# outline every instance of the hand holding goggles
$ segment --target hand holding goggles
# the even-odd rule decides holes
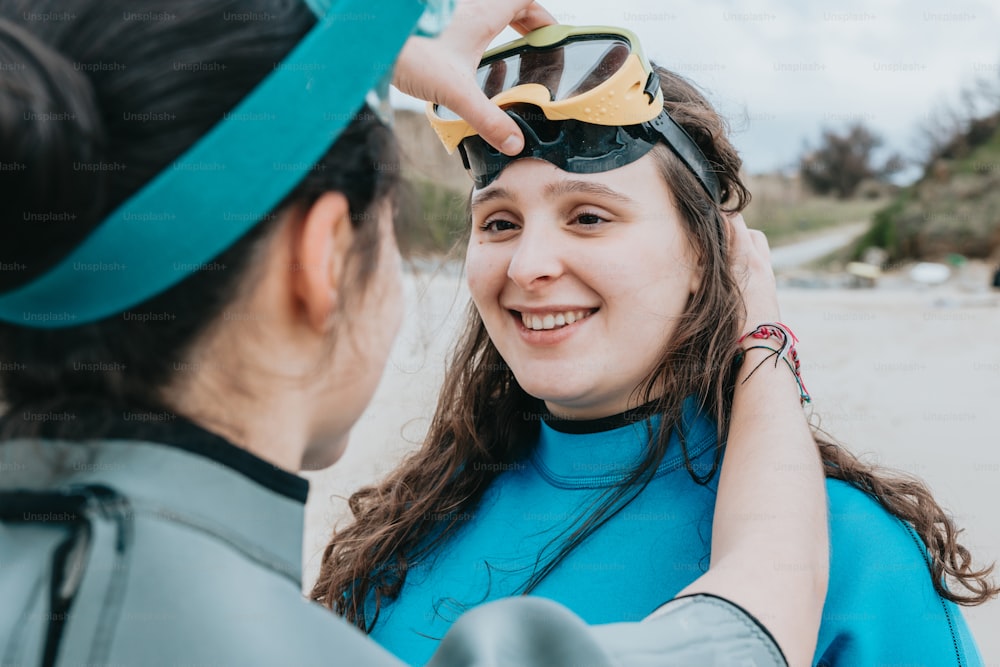
[[[554,25],[535,30],[522,38],[486,52],[476,72],[477,82],[485,94],[517,121],[525,135],[525,149],[516,157],[505,156],[481,139],[470,125],[444,106],[428,104],[427,116],[449,153],[459,148],[467,169],[471,172],[477,188],[484,188],[513,160],[528,157],[544,159],[572,173],[596,173],[613,169],[639,159],[660,140],[671,148],[699,180],[714,201],[720,202],[719,183],[701,149],[664,109],[660,82],[633,32],[621,28]]]

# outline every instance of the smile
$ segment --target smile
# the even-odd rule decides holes
[[[529,313],[525,312],[510,311],[520,317],[523,326],[527,329],[536,331],[558,329],[570,325],[587,318],[598,309],[578,309],[574,310]]]

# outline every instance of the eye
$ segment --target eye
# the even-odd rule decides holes
[[[499,233],[516,229],[515,223],[509,221],[501,218],[494,218],[485,221],[479,225],[479,229],[484,232],[490,233],[488,232]]]
[[[604,222],[608,222],[608,219],[594,212],[581,212],[575,216],[574,221],[577,224],[585,226],[596,226]]]

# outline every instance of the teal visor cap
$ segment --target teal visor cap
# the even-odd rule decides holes
[[[56,328],[76,326],[120,313],[168,289],[215,258],[257,224],[292,191],[332,145],[374,88],[386,90],[397,55],[412,32],[429,36],[446,25],[454,1],[371,0],[307,1],[319,18],[316,26],[255,89],[192,147],[114,211],[56,266],[29,282],[0,295],[0,320],[32,328]]]

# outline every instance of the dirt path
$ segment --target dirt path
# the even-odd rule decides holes
[[[786,245],[772,248],[771,252],[772,266],[776,272],[792,269],[822,257],[845,246],[866,231],[871,223],[867,222],[855,222],[839,226],[835,228]]]

